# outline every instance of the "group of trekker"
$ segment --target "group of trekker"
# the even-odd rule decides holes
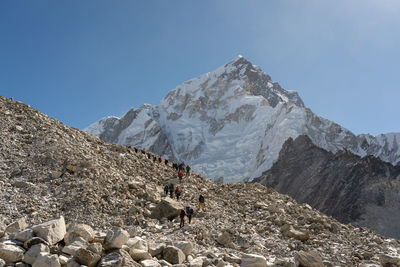
[[[180,215],[180,227],[181,229],[184,225],[184,221],[186,215],[187,216],[189,220],[189,225],[191,222],[192,216],[194,213],[194,209],[188,206],[186,208],[181,210]],[[198,211],[201,207],[205,212],[205,201],[204,196],[200,195],[199,198]]]
[[[172,162],[172,166],[177,172],[177,176],[181,182],[185,172],[187,176],[191,175],[190,174],[191,167],[183,162],[179,164]],[[179,186],[175,186],[172,182],[164,186],[164,191],[165,195],[174,198],[174,193],[178,201],[179,201],[181,194],[181,189]],[[194,211],[190,206],[186,206],[184,210],[183,208],[180,213],[180,228],[184,227],[184,219],[186,215],[189,220],[190,225]],[[153,155],[149,153],[144,150],[134,147],[135,153],[141,152],[143,154],[147,156],[147,158],[156,162],[162,163],[163,161],[162,157],[160,156]],[[203,209],[201,210],[205,211],[205,200],[203,195],[199,196],[198,210]],[[168,159],[164,159],[165,165],[169,166],[168,162],[169,163]]]
[[[173,162],[172,167],[177,171],[177,175],[180,180],[181,181],[186,171],[186,176],[189,176],[190,174],[190,170],[191,170],[190,166],[183,162],[179,164]],[[162,163],[163,161],[164,160],[165,165],[169,166],[169,161],[168,159],[163,159],[161,156],[152,155],[152,154],[147,152],[144,150],[134,147],[135,153],[141,152],[141,153],[146,155],[148,159],[153,159],[153,162],[157,162]],[[129,146],[128,146],[128,147],[132,148]]]

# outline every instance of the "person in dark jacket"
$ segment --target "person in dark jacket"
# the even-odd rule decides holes
[[[169,163],[168,159],[165,159],[164,163],[165,161],[165,165],[168,165],[168,161]]]
[[[169,184],[165,185],[164,190],[166,196],[167,196],[169,191],[169,186],[167,185]]]
[[[186,206],[186,214],[189,220],[189,225],[191,222],[192,216],[194,212],[193,208],[192,208],[188,206],[187,208]]]
[[[185,211],[182,209],[180,213],[180,227],[181,229],[184,225],[184,218],[186,215]]]
[[[169,186],[170,197],[173,198],[174,186],[171,182],[171,184]]]

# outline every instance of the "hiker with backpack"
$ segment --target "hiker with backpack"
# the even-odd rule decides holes
[[[172,182],[169,187],[170,197],[173,198],[173,196],[174,186]]]
[[[184,225],[184,218],[186,215],[185,211],[182,209],[180,213],[180,227],[181,229]]]
[[[162,157],[160,155],[159,159],[159,163],[162,163]]]
[[[180,181],[182,181],[183,173],[181,170],[178,172],[178,177]]]
[[[177,186],[175,189],[175,194],[177,198],[178,202],[181,194],[181,191],[179,187]]]
[[[164,163],[165,161],[165,165],[168,165],[168,161],[169,163],[168,159],[165,159]]]
[[[188,176],[190,172],[190,168],[191,169],[189,165],[187,165],[186,168],[186,173]]]
[[[164,191],[166,196],[168,196],[169,188],[168,183],[166,186],[165,184]]]
[[[189,219],[189,225],[191,222],[192,216],[194,212],[193,208],[192,208],[188,206],[184,209],[186,209],[186,214]]]
[[[204,195],[203,197],[200,193],[199,200],[198,209],[199,211],[201,207],[202,208],[204,212],[205,210],[205,202]]]

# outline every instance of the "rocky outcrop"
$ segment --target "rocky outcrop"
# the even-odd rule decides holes
[[[356,225],[371,228],[382,234],[398,238],[400,237],[400,226],[393,224],[392,220],[400,219],[400,208],[396,203],[400,203],[400,197],[397,193],[400,189],[400,168],[392,165],[372,156],[362,158],[347,151],[339,151],[334,154],[315,146],[307,136],[300,136],[294,140],[290,139],[284,144],[278,160],[271,169],[256,180],[262,184],[274,188],[279,192],[290,195],[302,204],[304,202],[344,223],[352,223]]]
[[[152,157],[157,156],[148,151],[110,144],[79,130],[68,127],[23,104],[0,97],[0,191],[0,247],[13,246],[9,252],[16,251],[11,266],[24,266],[24,259],[36,266],[79,266],[83,264],[103,266],[171,266],[165,257],[171,246],[177,254],[170,261],[181,262],[181,266],[235,266],[257,262],[271,266],[296,266],[295,254],[301,251],[317,251],[325,266],[358,266],[383,262],[393,262],[400,258],[395,252],[400,250],[398,240],[383,237],[366,228],[357,228],[351,225],[344,225],[304,204],[298,204],[294,199],[258,184],[226,184],[214,183],[204,177],[193,172],[183,178],[181,182],[176,179],[176,172],[170,164],[155,162]],[[185,226],[179,229],[179,219],[152,219],[152,212],[162,200],[171,199],[163,194],[163,186],[172,181],[182,189],[181,199],[177,202],[184,207],[189,206],[196,208],[190,225],[185,217]],[[196,209],[199,193],[205,197],[206,211]],[[129,253],[135,249],[146,251],[135,261]],[[39,227],[47,231],[42,237],[31,236]],[[21,225],[8,232],[4,231],[7,225]],[[65,229],[56,225],[63,216]],[[229,235],[229,239],[221,238],[222,245],[216,240],[223,235]],[[22,240],[29,238],[25,242],[14,240],[15,236]],[[54,225],[53,233],[49,230],[48,225]],[[25,217],[25,224],[16,222]],[[291,230],[292,234],[285,234],[285,230]],[[304,232],[308,238],[302,238]]]

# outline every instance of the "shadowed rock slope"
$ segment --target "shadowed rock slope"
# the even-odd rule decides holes
[[[299,202],[304,202],[344,223],[349,223],[370,228],[382,234],[398,238],[400,237],[400,226],[392,222],[400,220],[400,167],[389,164],[373,156],[368,156],[362,158],[347,151],[339,151],[334,154],[315,146],[307,136],[300,136],[294,140],[289,138],[282,148],[278,160],[269,171],[265,172],[257,181],[262,184],[275,189],[281,193],[290,195]]]
[[[84,223],[93,227],[98,233],[117,225],[129,231],[131,237],[140,237],[150,244],[178,245],[177,241],[191,241],[194,250],[181,261],[186,266],[244,266],[245,252],[265,257],[265,261],[255,266],[299,266],[303,256],[319,254],[312,266],[322,266],[323,262],[328,266],[377,266],[391,262],[400,262],[400,245],[397,240],[384,238],[368,229],[344,225],[304,204],[300,205],[290,197],[258,184],[216,184],[201,176],[193,173],[178,184],[182,189],[181,206],[195,206],[200,192],[206,198],[206,211],[195,211],[193,221],[180,229],[176,220],[152,219],[152,214],[166,198],[162,192],[162,187],[174,178],[177,173],[169,166],[156,162],[131,148],[110,144],[84,132],[68,127],[22,103],[0,97],[0,232],[1,236],[6,225],[26,216],[28,224],[35,225],[63,215],[67,223]],[[0,248],[3,254],[11,246],[19,246],[15,243],[7,245],[2,243],[13,237],[5,235],[1,240]],[[160,259],[153,257],[154,266],[171,266]],[[62,254],[59,250],[50,248],[52,254]],[[202,258],[202,265],[193,263],[197,258]],[[98,238],[94,238],[92,249],[96,248]],[[98,245],[99,256],[106,257]],[[140,261],[141,266],[148,266],[146,262]]]

